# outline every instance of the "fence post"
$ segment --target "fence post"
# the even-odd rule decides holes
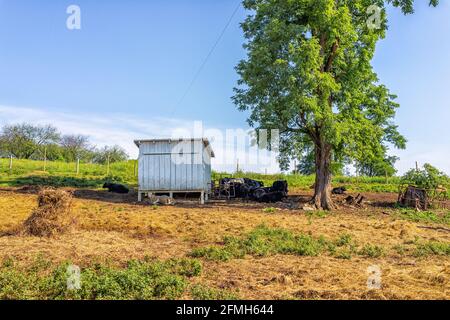
[[[107,176],[109,176],[110,172],[110,158],[108,153],[107,160]]]
[[[80,164],[80,160],[78,157],[76,167],[76,174],[79,175]]]
[[[11,154],[10,157],[9,168],[10,174],[12,174],[13,164],[13,157]]]
[[[47,149],[45,146],[44,151],[44,172],[46,171],[46,167],[47,157],[46,159],[47,153]]]

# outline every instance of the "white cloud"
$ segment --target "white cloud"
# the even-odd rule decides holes
[[[171,130],[175,127],[183,126],[183,121],[165,119],[156,117],[148,120],[130,118],[126,115],[118,114],[78,114],[71,112],[56,111],[24,107],[18,107],[4,106],[0,105],[0,124],[3,125],[8,123],[27,122],[35,124],[51,124],[58,128],[64,134],[82,134],[90,137],[92,143],[101,146],[115,144],[122,145],[132,157],[137,157],[137,149],[133,142],[136,139],[150,137],[167,137],[171,135]]]
[[[207,127],[200,124],[200,131],[198,130],[199,122],[189,121],[178,119],[170,119],[159,117],[147,117],[137,118],[124,114],[115,113],[111,114],[88,113],[78,114],[73,112],[49,110],[27,107],[16,107],[0,105],[0,125],[22,122],[27,122],[35,124],[51,124],[58,128],[63,134],[81,134],[89,136],[91,142],[98,146],[117,144],[123,147],[133,159],[137,157],[138,150],[133,141],[138,139],[161,138],[172,138],[178,132],[186,132],[182,136],[193,137],[205,136],[210,139],[216,157],[212,163],[214,170],[231,172],[235,170],[238,159],[241,168],[246,171],[274,173],[279,171],[278,165],[275,160],[275,156],[251,147],[248,140],[242,145],[234,146],[234,140],[230,142],[226,137],[226,130]],[[240,131],[244,133],[247,129],[229,129],[233,132]]]

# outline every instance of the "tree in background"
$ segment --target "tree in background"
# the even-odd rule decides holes
[[[303,175],[313,175],[315,172],[315,155],[313,146],[305,146],[304,152],[299,152],[299,155],[295,158],[299,160],[296,169],[297,172]],[[343,175],[344,173],[345,162],[340,159],[332,159],[331,167],[331,171],[333,175]]]
[[[87,136],[79,135],[64,135],[61,139],[60,144],[63,157],[67,162],[74,162],[80,159],[85,161],[92,158],[92,149],[89,143],[89,139]]]
[[[364,161],[360,161],[355,163],[356,170],[359,175],[371,177],[387,176],[390,177],[394,176],[398,172],[395,168],[395,163],[400,159],[395,156],[389,156],[384,158],[376,159],[371,159]]]
[[[50,125],[41,126],[37,126],[27,123],[21,123],[23,124],[5,125],[2,129],[0,135],[0,145],[2,152],[13,156],[17,158],[26,159],[30,159],[38,153],[43,153],[46,145],[58,143],[60,138],[60,134],[56,128]]]
[[[250,110],[249,125],[258,129],[280,129],[280,162],[282,169],[292,158],[292,145],[299,149],[304,144],[313,145],[316,177],[314,197],[311,202],[319,209],[333,209],[334,205],[331,196],[331,171],[332,159],[349,159],[359,161],[366,159],[381,159],[389,143],[398,148],[405,148],[406,141],[392,121],[398,106],[394,101],[395,97],[379,80],[371,65],[377,42],[384,37],[387,29],[386,5],[390,3],[402,9],[405,14],[413,12],[413,0],[243,0],[244,7],[251,12],[241,26],[247,41],[244,47],[247,51],[247,59],[240,62],[236,68],[240,77],[233,99],[240,110]],[[380,9],[378,19],[372,21],[374,5]],[[437,5],[438,1],[432,0],[430,5]]]
[[[117,145],[113,146],[106,146],[101,149],[96,151],[95,154],[93,161],[96,163],[103,164],[125,161],[128,159],[128,155],[125,150],[121,147]]]
[[[89,162],[103,164],[124,161],[128,159],[128,155],[122,147],[118,146],[106,146],[100,149],[90,145],[88,137],[81,135],[66,135],[62,136],[56,128],[50,125],[38,126],[26,123],[21,124],[5,125],[0,131],[0,157],[8,157],[11,155],[19,159],[43,160],[44,158],[50,161],[59,161],[74,162],[79,159],[84,162]]]

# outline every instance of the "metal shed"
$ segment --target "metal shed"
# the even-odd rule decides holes
[[[208,139],[181,139],[177,140],[169,139],[151,139],[149,140],[136,140],[135,143],[139,149],[138,184],[138,201],[142,201],[142,196],[154,194],[168,193],[172,198],[174,193],[200,193],[201,204],[208,200],[208,195],[211,190],[211,159],[215,156]]]

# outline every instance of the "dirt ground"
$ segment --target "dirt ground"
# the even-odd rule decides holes
[[[163,259],[185,256],[194,248],[218,244],[228,235],[240,236],[263,224],[267,226],[284,228],[294,232],[334,238],[349,233],[355,241],[361,244],[370,243],[383,247],[386,252],[381,258],[368,258],[356,256],[348,260],[338,259],[328,255],[309,257],[289,255],[279,255],[260,258],[249,256],[224,262],[203,261],[204,270],[201,276],[192,280],[215,287],[238,291],[240,297],[246,299],[450,299],[450,258],[446,256],[433,256],[419,257],[399,254],[394,248],[418,239],[450,243],[450,232],[443,230],[423,229],[426,223],[409,221],[398,218],[394,206],[397,196],[393,194],[365,194],[367,202],[364,208],[343,207],[335,212],[322,216],[315,216],[300,209],[309,196],[307,192],[295,192],[288,203],[273,205],[275,212],[265,213],[263,209],[272,205],[254,203],[218,201],[202,206],[195,202],[179,202],[175,206],[157,207],[136,203],[137,195],[114,195],[103,191],[75,190],[74,213],[78,223],[75,231],[55,238],[46,238],[15,236],[0,236],[0,261],[10,256],[25,264],[30,263],[40,254],[55,262],[69,260],[82,266],[93,262],[108,261],[123,265],[129,259],[140,259],[148,256]],[[21,224],[36,206],[36,193],[32,190],[9,189],[3,188],[0,192],[0,233],[5,233]],[[381,269],[382,288],[378,290],[367,289],[368,269],[371,265]]]

